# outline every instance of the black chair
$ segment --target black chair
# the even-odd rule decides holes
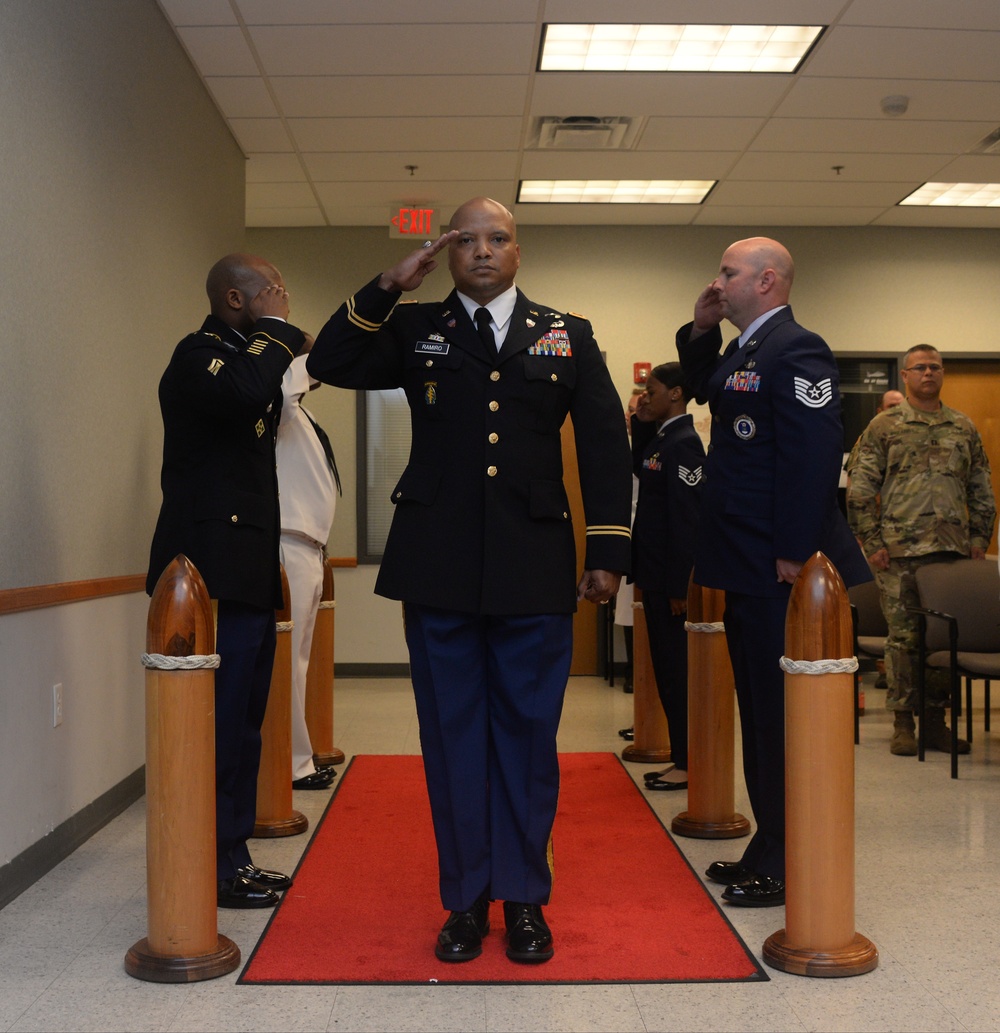
[[[876,660],[884,658],[885,644],[888,628],[881,608],[880,591],[875,580],[852,586],[848,591],[854,626],[855,655],[860,665],[855,675],[855,743],[859,743],[860,693],[860,677],[862,666],[867,660],[874,668]]]
[[[919,620],[918,695],[919,732],[918,739],[918,759],[924,761],[924,731],[926,667],[948,669],[950,677],[952,719],[951,778],[958,776],[958,717],[961,711],[961,679],[965,677],[967,739],[972,742],[972,679],[983,679],[985,684],[985,730],[989,730],[990,702],[990,680],[1000,678],[1000,574],[995,556],[983,560],[961,559],[928,565],[917,570],[915,579],[921,606],[913,609]]]

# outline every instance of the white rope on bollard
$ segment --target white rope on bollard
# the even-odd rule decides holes
[[[685,631],[704,633],[720,633],[725,631],[725,626],[723,622],[711,622],[707,623],[691,622],[686,621],[684,627]]]
[[[323,600],[318,604],[318,609],[331,609],[335,608],[336,604],[336,600]]]
[[[179,656],[169,656],[161,654],[142,653],[140,658],[142,666],[148,669],[177,670],[190,670],[208,668],[218,668],[220,664],[220,656],[216,653],[205,655]]]
[[[294,628],[294,621],[288,621],[286,622],[280,621],[276,623],[276,633],[289,632]]]
[[[856,657],[833,660],[806,661],[806,660],[794,661],[783,655],[780,660],[780,667],[785,673],[814,675],[836,673],[854,673],[858,668],[858,662]]]

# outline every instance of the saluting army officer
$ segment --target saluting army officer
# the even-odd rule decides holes
[[[262,725],[269,691],[275,646],[275,610],[283,605],[278,552],[280,528],[274,448],[283,374],[304,342],[303,332],[287,322],[289,297],[278,269],[252,254],[230,254],[219,260],[208,273],[206,288],[212,311],[201,327],[178,344],[159,383],[159,398],[164,428],[161,482],[163,500],[151,547],[146,589],[151,595],[162,572],[179,553],[185,554],[199,571],[212,598],[217,600],[217,650],[221,661],[215,677],[217,871],[219,906],[233,908],[271,907],[279,901],[276,892],[292,884],[287,874],[260,869],[251,862],[247,842],[254,830]]]
[[[409,462],[392,496],[396,507],[375,592],[404,602],[405,629],[438,852],[441,900],[449,913],[434,950],[444,962],[477,958],[489,928],[489,901],[503,899],[509,959],[527,962],[546,961],[554,951],[542,910],[552,890],[548,848],[558,797],[557,729],[571,660],[572,615],[579,597],[601,603],[611,598],[629,567],[631,478],[629,449],[618,398],[587,320],[528,300],[513,284],[521,257],[512,214],[496,201],[476,197],[457,210],[447,232],[376,277],[340,307],[320,333],[306,366],[321,381],[352,389],[404,388],[411,411],[412,439]],[[574,539],[562,474],[560,427],[572,415],[587,525],[585,568],[577,585]],[[455,288],[442,303],[398,305],[401,292],[417,289],[445,247]]]

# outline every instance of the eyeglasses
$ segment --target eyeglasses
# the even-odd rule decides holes
[[[918,364],[908,368],[904,368],[902,372],[916,372],[922,374],[929,371],[933,374],[937,374],[943,372],[943,366],[939,364],[930,363],[932,364]]]

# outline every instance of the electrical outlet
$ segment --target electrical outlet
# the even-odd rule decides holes
[[[57,727],[61,725],[63,721],[63,686],[61,682],[53,686],[53,727]]]

